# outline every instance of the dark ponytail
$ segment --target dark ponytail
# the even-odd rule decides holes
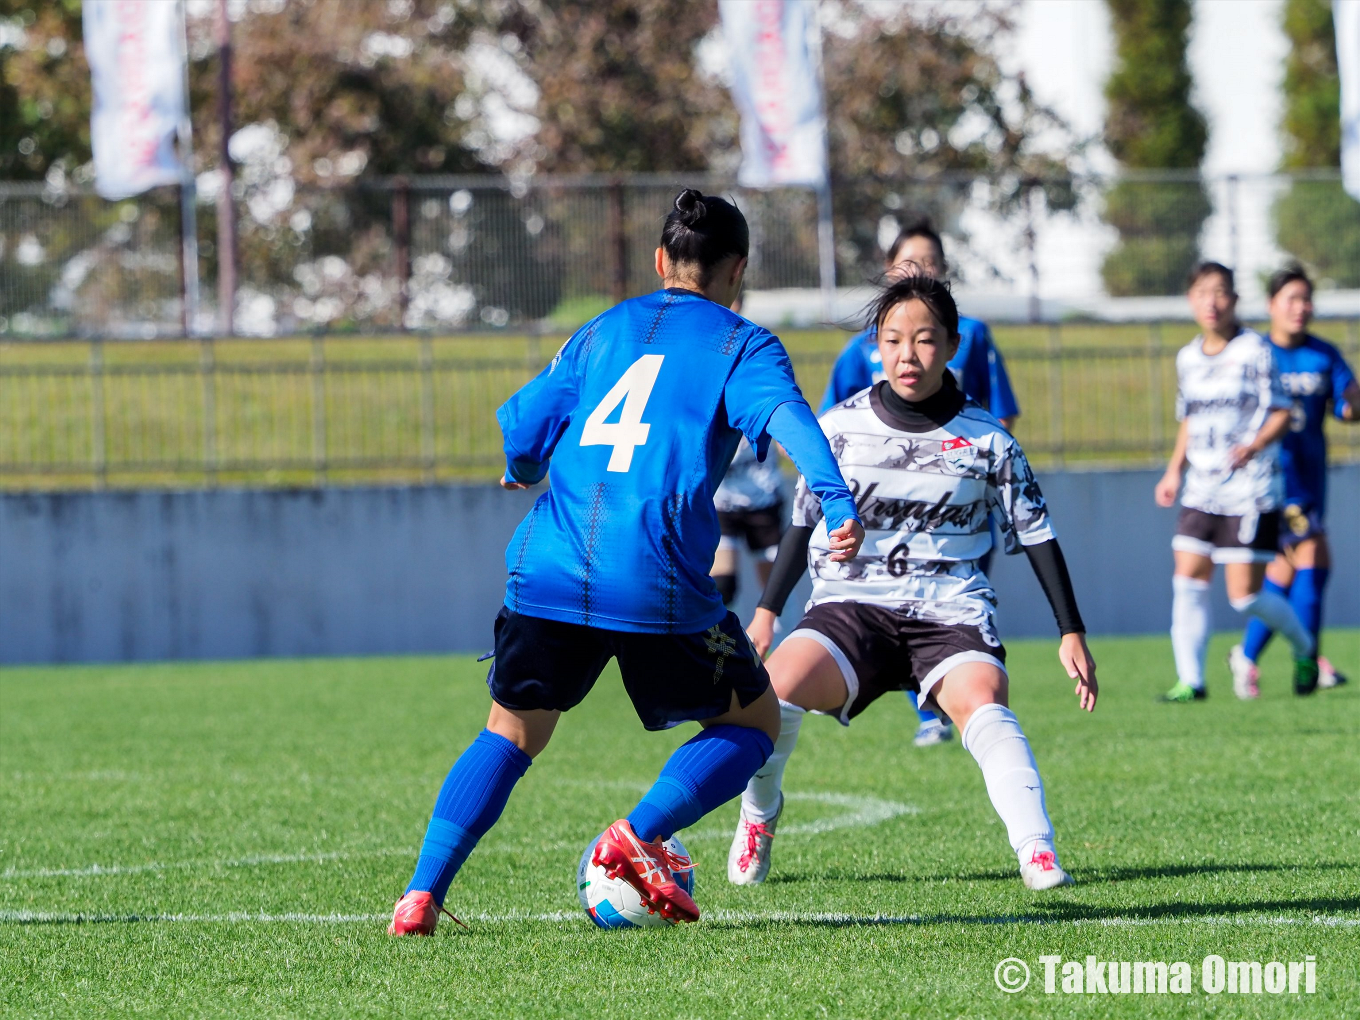
[[[706,196],[696,189],[685,189],[674,199],[674,207],[667,217],[662,231],[661,246],[675,266],[697,266],[699,286],[706,286],[711,269],[728,256],[746,257],[749,252],[749,230],[744,216],[731,202],[716,196]]]

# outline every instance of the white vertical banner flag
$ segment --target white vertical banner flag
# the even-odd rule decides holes
[[[1333,0],[1333,7],[1341,99],[1341,161],[1344,187],[1351,196],[1360,201],[1360,0]]]
[[[83,0],[84,46],[92,72],[93,94],[91,138],[96,174],[96,190],[104,199],[123,199],[159,185],[182,183],[183,170],[175,149],[176,132],[185,116],[185,99],[182,38],[178,4],[169,0]]]
[[[825,186],[827,179],[827,142],[819,63],[820,48],[815,0],[720,0],[721,21],[730,56],[733,95],[741,118],[742,161],[737,180],[742,187],[765,188],[781,185]]]

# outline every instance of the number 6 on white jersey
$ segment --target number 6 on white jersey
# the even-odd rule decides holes
[[[583,424],[580,446],[606,445],[614,447],[606,469],[611,472],[626,472],[630,469],[634,448],[646,444],[651,426],[641,420],[665,356],[648,354],[642,356],[629,367]],[[606,419],[621,402],[623,406],[618,423],[606,423]]]

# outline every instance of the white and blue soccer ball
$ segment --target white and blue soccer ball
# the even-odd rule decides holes
[[[648,910],[637,891],[628,882],[609,878],[604,869],[593,864],[591,859],[600,835],[588,842],[580,860],[577,873],[578,895],[583,908],[594,924],[605,929],[668,927],[676,923]],[[694,872],[676,872],[673,877],[677,884],[692,896],[694,888]],[[678,838],[673,837],[665,843],[671,853],[688,857],[688,852]]]

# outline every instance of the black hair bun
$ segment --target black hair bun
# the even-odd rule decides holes
[[[675,199],[675,208],[685,226],[693,228],[705,215],[707,211],[703,198],[702,192],[696,189],[685,189]]]

